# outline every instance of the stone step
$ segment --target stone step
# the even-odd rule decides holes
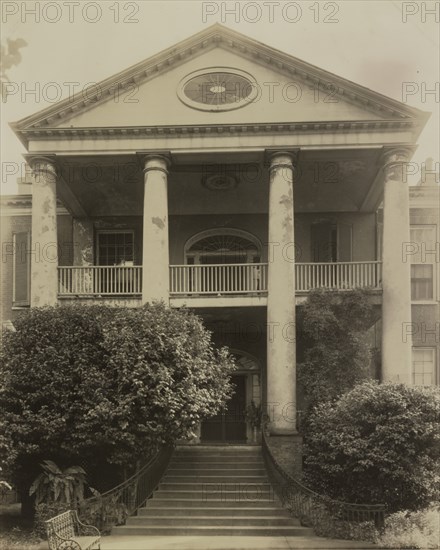
[[[193,450],[184,452],[180,451],[175,451],[172,458],[189,458],[187,457],[196,458],[205,458],[209,457],[213,458],[226,457],[231,457],[239,459],[249,458],[249,459],[262,456],[260,448],[255,451],[223,451],[213,449],[215,450],[195,451]]]
[[[249,463],[249,462],[261,464],[264,464],[263,458],[259,455],[252,455],[240,458],[239,456],[234,455],[222,456],[217,454],[212,456],[198,455],[183,455],[178,457],[174,456],[170,463],[170,466],[179,463],[179,464],[190,463],[211,463],[215,462],[226,463],[236,463],[234,464],[239,465],[244,462]]]
[[[147,508],[151,506],[155,508],[162,507],[167,508],[171,506],[174,507],[180,507],[186,510],[190,508],[202,508],[206,509],[211,508],[225,508],[227,509],[231,507],[238,508],[265,508],[275,506],[281,506],[275,496],[273,499],[245,500],[226,500],[218,497],[207,500],[206,499],[198,498],[177,497],[168,495],[164,497],[161,493],[156,493],[156,496],[152,499],[148,499]]]
[[[213,453],[213,452],[225,454],[232,453],[246,453],[261,454],[261,445],[177,445],[175,452],[177,454],[191,453],[192,454],[196,453],[200,454],[207,453]]]
[[[200,481],[194,482],[172,482],[164,481],[159,484],[159,491],[185,491],[198,492],[206,494],[217,494],[227,492],[234,492],[238,494],[256,494],[254,495],[270,494],[272,490],[270,483],[266,480],[260,482],[256,481],[245,481],[230,482],[232,480],[213,482],[212,479],[205,482]]]
[[[211,499],[218,500],[224,500],[228,502],[251,502],[255,501],[272,502],[275,500],[274,493],[271,489],[264,491],[247,490],[243,488],[235,490],[226,491],[220,488],[217,490],[191,490],[165,489],[160,491],[160,499],[195,499],[202,503]],[[157,493],[153,496],[153,500],[157,499]]]
[[[215,517],[207,515],[197,516],[166,517],[150,515],[146,516],[134,516],[127,518],[126,526],[162,526],[185,527],[196,527],[207,526],[211,527],[222,526],[254,526],[258,527],[267,526],[299,526],[299,521],[289,517],[277,516],[241,517],[231,516]]]
[[[175,472],[182,471],[207,470],[236,471],[234,470],[243,471],[251,470],[260,471],[266,473],[263,463],[253,462],[213,462],[209,461],[201,462],[187,462],[171,463],[167,472]]]
[[[164,484],[168,486],[172,484],[180,484],[184,483],[201,484],[199,483],[216,485],[221,484],[229,484],[233,485],[238,484],[264,484],[269,485],[269,481],[266,475],[256,475],[236,474],[235,472],[228,475],[204,475],[200,474],[196,475],[166,475],[161,482],[160,487]]]
[[[309,528],[296,526],[277,526],[273,527],[267,526],[233,526],[229,525],[219,526],[206,526],[192,527],[170,526],[131,526],[121,526],[115,527],[112,531],[112,535],[119,535],[128,536],[132,535],[143,536],[226,536],[272,536],[276,537],[283,536],[313,536],[313,530]]]
[[[199,506],[175,506],[173,501],[173,506],[169,505],[165,506],[155,506],[149,505],[138,510],[138,516],[144,516],[148,515],[170,517],[168,518],[191,516],[215,516],[222,517],[226,516],[241,517],[255,517],[266,516],[291,517],[288,511],[275,505],[271,506],[257,507],[246,506],[238,507],[233,507],[229,505],[221,507],[215,506],[207,506],[203,507]]]

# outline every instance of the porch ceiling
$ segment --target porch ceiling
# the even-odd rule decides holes
[[[268,213],[269,176],[264,151],[246,154],[242,152],[198,154],[172,154],[172,164],[169,177],[169,215]],[[381,147],[364,149],[300,150],[295,180],[295,211],[300,212],[343,212],[358,211],[374,182],[380,168],[379,161]],[[78,202],[89,217],[114,216],[140,216],[143,211],[143,174],[140,159],[135,155],[120,156],[60,157],[58,163],[63,184],[59,186],[59,195],[68,209],[72,205],[68,203],[73,200]],[[212,190],[202,184],[209,177],[218,174],[227,176],[231,182],[230,189]],[[67,186],[69,193],[65,192]]]

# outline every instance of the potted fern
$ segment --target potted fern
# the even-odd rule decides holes
[[[253,437],[253,442],[258,443],[261,435],[262,409],[261,404],[256,405],[253,399],[246,409],[246,420],[250,425],[252,429]]]

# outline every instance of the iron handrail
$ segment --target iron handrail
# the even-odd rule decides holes
[[[283,505],[288,508],[295,517],[299,518],[302,524],[312,527],[317,535],[353,539],[361,539],[372,538],[375,530],[383,530],[385,518],[385,506],[381,504],[364,504],[339,501],[318,493],[309,488],[286,472],[273,455],[263,432],[262,443],[262,451],[271,482]]]
[[[105,532],[109,530],[115,525],[124,524],[127,517],[134,514],[152,495],[159,484],[169,464],[173,451],[173,447],[167,446],[161,448],[140,470],[121,483],[102,494],[95,495],[84,500],[79,504],[78,511],[81,519]]]

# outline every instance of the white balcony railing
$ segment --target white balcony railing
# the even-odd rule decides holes
[[[268,263],[252,264],[170,265],[170,291],[172,296],[213,294],[230,295],[246,294],[257,295],[265,294],[267,290]],[[138,295],[142,294],[142,266],[64,266],[58,268],[59,272],[58,294],[62,297],[77,295],[83,296]],[[296,263],[296,292],[306,292],[312,289],[323,287],[338,290],[360,288],[381,289],[381,262],[375,261],[359,262],[315,263]]]
[[[329,289],[342,290],[358,288],[362,288],[381,289],[381,267],[382,263],[379,261],[364,261],[362,262],[344,262],[322,263],[297,263],[295,267],[296,269],[296,292],[304,292],[316,288],[324,287]]]
[[[172,295],[209,294],[261,294],[267,292],[267,282],[268,264],[197,265],[180,265],[170,266],[170,289]],[[303,292],[322,287],[338,290],[361,288],[381,289],[381,262],[375,261],[366,261],[364,262],[308,263],[299,263],[295,264],[296,284],[296,292]]]
[[[58,282],[58,292],[59,296],[83,295],[139,295],[142,291],[142,266],[63,266],[58,268],[59,275]]]
[[[203,294],[253,294],[267,291],[267,264],[258,263],[252,264],[221,264],[199,265],[176,265],[170,266],[170,290],[172,295]]]

